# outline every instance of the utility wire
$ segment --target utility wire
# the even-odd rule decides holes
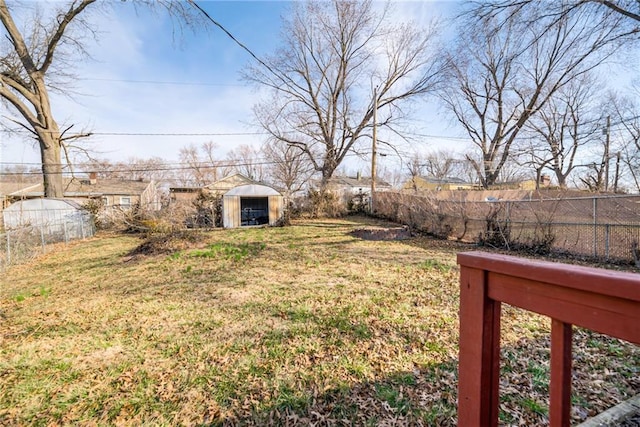
[[[162,133],[148,132],[88,132],[83,135],[92,136],[238,136],[261,135],[269,135],[265,132],[229,132],[225,133],[221,132],[184,133],[176,132],[166,132]],[[0,129],[0,132],[11,133],[15,133],[15,130],[4,129]],[[70,136],[81,135],[79,134],[67,134]]]
[[[277,75],[271,67],[263,61],[255,54],[245,45],[237,39],[221,24],[215,20],[203,9],[197,4],[195,0],[187,0],[196,8],[211,22],[225,33],[229,37],[239,46],[248,53],[257,61],[274,75]]]
[[[152,80],[142,80],[124,79],[102,78],[81,78],[77,80],[88,81],[95,81],[116,82],[131,83],[150,84],[173,85],[198,86],[246,86],[238,83],[235,84],[231,83],[217,83],[195,82],[162,81]]]
[[[137,133],[131,132],[91,132],[90,135],[105,136],[235,136],[258,135],[264,135],[268,133],[262,132],[241,132],[219,133],[155,133],[147,132],[149,133],[141,132]]]
[[[78,164],[83,169],[70,171],[62,171],[61,174],[85,174],[90,172],[105,173],[151,172],[170,171],[176,171],[200,169],[230,168],[248,166],[266,166],[270,165],[281,164],[281,161],[273,160],[268,160],[264,158],[258,158],[252,161],[228,159],[222,160],[218,163],[205,161],[196,163],[172,162],[162,163],[158,166],[152,167],[135,167],[131,168],[127,167],[125,162],[119,162],[108,164],[113,168],[92,168],[92,164]],[[42,175],[42,171],[26,171],[14,172],[11,171],[7,172],[0,172],[0,176],[38,175]],[[39,167],[42,163],[6,163],[0,162],[0,166],[28,166]],[[68,164],[59,164],[56,166],[68,167]],[[352,157],[356,154],[349,153],[346,157]]]

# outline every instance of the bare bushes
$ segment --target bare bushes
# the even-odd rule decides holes
[[[187,219],[186,224],[189,228],[208,228],[221,227],[223,222],[222,217],[222,203],[223,197],[219,194],[204,190],[200,190],[196,198],[193,202],[194,213]]]
[[[310,189],[307,194],[308,198],[308,202],[302,209],[300,213],[302,214],[306,214],[313,218],[324,217],[334,218],[343,216],[348,213],[346,202],[337,193],[323,189]]]
[[[441,239],[454,238],[458,240],[465,240],[468,226],[468,216],[460,210],[460,205],[456,203],[444,204],[433,197],[394,192],[377,192],[376,197],[376,210],[379,215],[393,221],[408,225],[412,229],[420,231]]]
[[[385,218],[408,225],[412,229],[423,232],[438,238],[473,242],[479,245],[510,250],[518,250],[543,254],[547,254],[551,252],[556,241],[556,230],[554,226],[555,213],[557,204],[546,203],[542,206],[531,203],[508,202],[497,200],[467,200],[463,192],[440,200],[437,193],[414,194],[395,192],[381,192],[376,194],[376,210]]]

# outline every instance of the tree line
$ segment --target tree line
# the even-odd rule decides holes
[[[179,161],[187,166],[180,180],[206,184],[231,168],[257,180],[281,182],[280,187],[294,191],[314,175],[322,189],[350,155],[365,152],[374,137],[374,128],[381,131],[378,143],[394,151],[401,142],[419,143],[407,133],[416,101],[438,103],[467,138],[457,150],[437,151],[403,158],[407,175],[462,176],[486,188],[524,173],[539,179],[542,174],[551,174],[559,187],[578,186],[598,191],[620,191],[623,179],[633,190],[640,190],[640,124],[637,86],[635,96],[617,94],[605,75],[607,67],[637,49],[640,24],[636,1],[575,0],[550,3],[540,0],[462,2],[460,12],[447,26],[454,28],[452,38],[442,36],[442,21],[419,25],[395,19],[393,2],[325,1],[292,2],[289,14],[283,17],[281,45],[270,55],[256,59],[241,72],[245,82],[267,90],[268,96],[255,102],[254,121],[267,135],[258,155],[257,149],[241,145],[229,156],[246,160],[231,166],[215,156],[215,143],[182,148]],[[97,0],[76,0],[25,9],[21,2],[0,0],[0,17],[6,37],[0,45],[0,98],[19,118],[2,118],[4,126],[26,131],[40,148],[46,197],[62,197],[62,172],[70,157],[68,151],[91,132],[72,132],[72,128],[61,129],[52,112],[50,93],[63,88],[73,74],[73,64],[87,54],[83,41],[88,36],[95,36],[87,10],[111,5]],[[130,0],[137,7],[155,7],[173,16],[177,26],[190,26],[197,31],[215,21],[195,2]],[[159,159],[146,159],[128,173],[150,173]],[[92,168],[99,172],[100,161],[93,161]],[[256,158],[269,159],[263,165]]]

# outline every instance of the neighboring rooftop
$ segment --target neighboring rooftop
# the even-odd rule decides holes
[[[121,195],[141,194],[149,185],[150,181],[109,179],[64,178],[64,193],[66,197],[80,196]],[[0,183],[0,193],[6,196],[29,197],[35,197],[44,196],[44,190],[43,183],[32,184]],[[5,188],[13,191],[7,192],[2,191]]]

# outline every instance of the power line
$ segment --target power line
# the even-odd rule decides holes
[[[254,59],[268,70],[274,75],[278,75],[271,67],[262,60],[255,54],[245,45],[237,39],[221,24],[215,20],[201,7],[197,4],[195,0],[187,0],[195,7],[212,23],[219,28],[239,46],[244,50],[250,54]]]
[[[217,83],[195,82],[164,81],[152,80],[144,80],[124,79],[102,78],[82,78],[77,80],[90,81],[120,82],[126,83],[147,84],[172,85],[199,86],[219,86],[223,87],[228,86],[238,86],[242,87],[247,85],[236,83]]]
[[[131,168],[127,167],[125,162],[117,162],[114,164],[108,164],[113,168],[92,168],[90,164],[78,164],[83,170],[65,170],[59,173],[63,175],[78,174],[87,174],[91,172],[106,173],[156,172],[224,168],[264,166],[279,164],[282,161],[268,160],[264,158],[258,158],[253,160],[235,159],[226,159],[215,163],[206,161],[193,163],[183,162],[171,162],[161,163],[157,166],[151,167],[135,167]],[[41,175],[43,171],[25,171],[23,172],[0,172],[0,176]],[[0,166],[25,166],[40,167],[42,163],[18,163],[0,162]],[[68,167],[68,164],[58,164],[53,166],[60,166],[64,168]],[[354,153],[349,153],[344,157],[352,157],[357,155]]]
[[[270,135],[266,132],[205,132],[197,133],[175,132],[87,132],[87,134],[68,134],[68,136],[76,136],[80,135],[95,136],[190,136],[239,136],[262,135]],[[0,129],[0,132],[9,133],[15,133],[15,130]],[[17,131],[23,132],[21,129]]]
[[[218,133],[163,133],[141,132],[91,132],[90,135],[105,136],[237,136],[260,135],[264,135],[269,134],[264,132],[240,132]]]

